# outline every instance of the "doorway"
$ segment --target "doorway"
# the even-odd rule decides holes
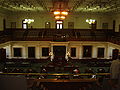
[[[66,46],[53,46],[53,52],[55,57],[65,57],[66,51]]]

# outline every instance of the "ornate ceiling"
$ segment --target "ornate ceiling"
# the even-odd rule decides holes
[[[88,11],[93,12],[120,12],[120,0],[0,0],[0,8],[4,10],[15,11],[35,11],[48,12],[58,9],[66,9],[70,11],[71,12],[90,12]]]

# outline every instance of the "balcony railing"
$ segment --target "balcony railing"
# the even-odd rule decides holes
[[[2,33],[1,37],[0,42],[1,43],[9,41],[100,41],[111,42],[116,44],[120,44],[120,33],[115,33],[112,29],[106,30],[98,29],[94,30],[90,29],[65,29],[61,30],[53,29],[26,29],[28,30],[20,29],[6,29],[5,31],[1,32],[0,33]]]

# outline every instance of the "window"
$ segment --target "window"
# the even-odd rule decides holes
[[[49,56],[49,48],[48,47],[46,48],[42,48],[42,56],[44,57]]]
[[[59,29],[63,29],[63,21],[56,21],[56,28]]]
[[[68,28],[70,29],[74,29],[74,22],[68,22]]]
[[[76,57],[76,48],[71,48],[71,57]]]
[[[50,28],[51,26],[50,22],[45,22],[45,28]]]
[[[102,48],[98,48],[98,52],[97,57],[100,58],[104,58],[104,50],[106,49]]]
[[[22,52],[21,54],[22,49],[20,48],[13,48],[14,53],[14,57],[22,57]]]
[[[28,47],[28,58],[35,58],[35,47]]]
[[[27,23],[23,23],[22,26],[23,29],[27,29],[28,28],[28,24]]]
[[[24,19],[22,22],[22,28],[24,29],[28,29],[28,24],[27,21],[26,23]]]
[[[91,57],[92,55],[92,46],[83,46],[83,57]]]

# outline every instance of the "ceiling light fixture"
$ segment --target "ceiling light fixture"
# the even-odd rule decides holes
[[[54,15],[56,20],[64,20],[65,18],[68,14],[68,13],[69,12],[65,11],[57,10],[59,11],[54,11]]]
[[[60,11],[54,11],[54,15],[60,15]]]
[[[61,14],[66,16],[67,14],[68,16],[68,12],[64,11],[62,12],[61,13]]]

